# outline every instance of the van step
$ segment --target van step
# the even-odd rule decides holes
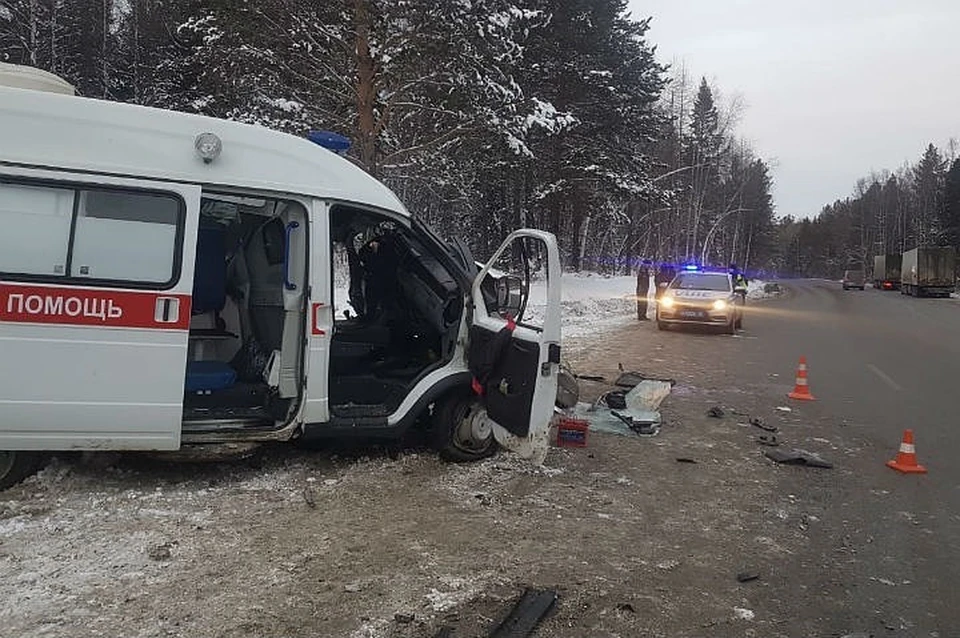
[[[223,420],[229,420],[233,421],[238,420],[261,419],[272,422],[273,418],[267,409],[263,406],[256,406],[252,407],[185,407],[183,414],[183,421],[193,421],[202,420],[206,421]]]
[[[378,417],[390,415],[391,411],[386,404],[354,404],[350,404],[336,405],[332,406],[332,412],[334,416],[344,418]]]

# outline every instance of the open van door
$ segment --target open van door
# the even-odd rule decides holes
[[[554,235],[544,231],[521,229],[511,234],[475,278],[472,291],[474,305],[467,362],[474,376],[474,391],[481,396],[496,439],[503,446],[541,465],[548,450],[548,431],[556,400],[560,358],[561,273],[558,247]]]

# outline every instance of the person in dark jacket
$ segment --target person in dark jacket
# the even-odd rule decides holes
[[[642,321],[647,320],[649,287],[651,274],[650,269],[651,262],[648,260],[643,260],[638,270],[636,287],[637,311],[638,320]]]
[[[674,268],[667,264],[663,264],[655,276],[656,294],[656,299],[659,300],[663,293],[666,285],[668,285],[674,279],[676,272]]]

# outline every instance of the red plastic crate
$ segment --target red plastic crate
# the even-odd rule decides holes
[[[563,447],[587,447],[587,434],[589,427],[588,421],[580,419],[576,419],[568,417],[560,417],[557,428],[557,445]]]

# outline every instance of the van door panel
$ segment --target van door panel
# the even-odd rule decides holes
[[[34,284],[11,275],[0,283],[0,419],[0,449],[15,450],[116,449],[146,449],[173,450],[179,448],[200,187],[138,180],[4,168],[0,177],[16,181],[26,178],[42,179],[49,187],[102,187],[171,193],[183,202],[182,230],[178,247],[179,275],[173,285],[144,289],[117,282],[56,281],[56,276]],[[124,242],[123,221],[117,224],[101,223],[91,242]],[[118,270],[106,271],[106,264],[98,271],[95,266],[77,274],[109,272],[116,279]],[[96,250],[84,256],[96,260]],[[113,256],[124,254],[129,244]]]
[[[547,436],[555,405],[559,370],[561,274],[558,249],[554,235],[543,231],[523,229],[512,233],[475,278],[472,293],[474,304],[468,356],[471,369],[475,374],[482,369],[481,396],[499,444],[541,464],[548,449]],[[542,264],[544,306],[541,327],[524,325],[524,317],[505,317],[490,309],[483,293],[483,286],[488,274],[494,276],[495,266],[500,258],[507,256],[517,242],[537,243],[538,258]],[[528,269],[525,274],[527,291],[530,295],[530,274]]]

